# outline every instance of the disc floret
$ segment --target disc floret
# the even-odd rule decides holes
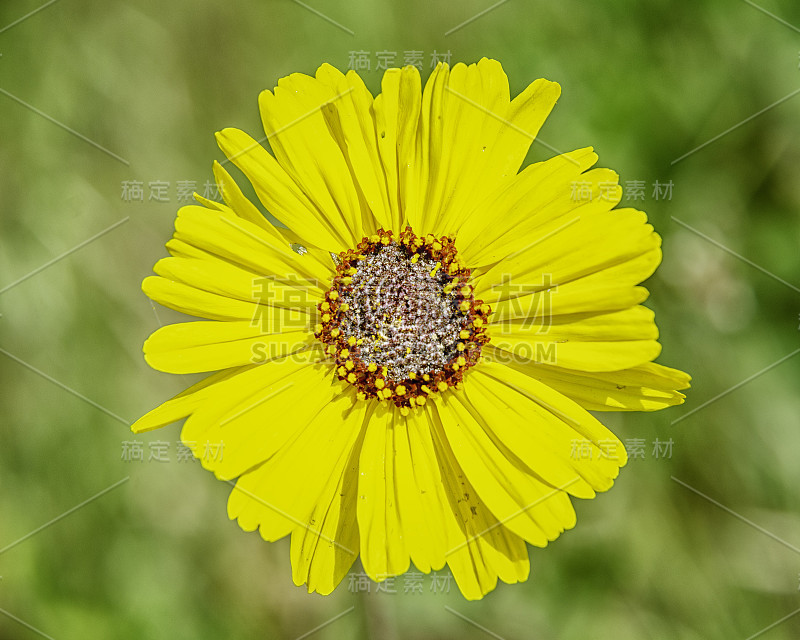
[[[372,236],[363,238],[355,248],[338,254],[336,271],[331,287],[318,307],[318,323],[315,328],[315,336],[326,345],[326,353],[335,361],[337,378],[356,386],[359,399],[375,398],[390,401],[406,413],[412,408],[425,405],[428,398],[460,383],[466,370],[478,362],[482,347],[489,340],[486,330],[490,307],[474,297],[469,270],[460,264],[454,242],[449,236],[416,235],[409,226],[398,234],[382,229]]]

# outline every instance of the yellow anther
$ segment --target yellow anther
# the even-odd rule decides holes
[[[336,346],[334,345],[329,345],[326,350],[328,354],[333,355],[335,355],[336,351]]]
[[[423,392],[427,394],[431,394],[432,392],[432,390],[426,385],[421,385],[421,387],[420,387]]]
[[[459,337],[462,339],[468,339],[471,335],[469,331],[467,330],[461,330],[459,333]]]
[[[456,361],[458,365],[462,367],[465,366],[466,362],[466,360],[463,356],[459,356]]]
[[[347,375],[347,379],[351,384],[356,382],[357,378],[357,376],[353,373],[352,372]]]
[[[424,381],[429,381],[430,379],[430,375],[426,373],[427,374],[423,374],[423,377],[422,375]]]
[[[453,363],[455,364],[452,364],[452,370],[454,371],[458,371],[460,367],[457,363]]]
[[[331,300],[335,300],[338,299],[339,295],[337,291],[333,290],[329,292],[329,297]]]
[[[382,392],[383,397],[387,399],[391,397],[392,395],[392,390],[389,388],[384,388]]]
[[[441,262],[437,262],[430,274],[431,277],[434,277],[441,266]]]
[[[320,333],[323,329],[323,325],[318,323],[319,324],[315,324],[314,331],[315,329],[315,333]]]
[[[487,316],[491,311],[491,309],[490,305],[486,304],[482,304],[480,308],[482,313]]]
[[[466,300],[463,300],[459,305],[459,310],[463,312],[467,312],[470,310],[471,306],[470,302]]]
[[[436,251],[437,251],[441,250],[442,246],[442,244],[438,241],[434,241],[432,245],[432,248]]]
[[[450,275],[452,275],[456,274],[459,269],[459,265],[457,263],[453,262],[448,266],[447,271]]]
[[[328,313],[324,313],[321,318],[322,323],[326,323],[330,322],[331,318],[331,315]]]
[[[366,395],[363,391],[359,391],[356,393],[357,399],[361,400],[365,400],[366,399]]]
[[[320,306],[321,310],[326,311],[330,310],[330,305],[328,301],[323,301]]]
[[[357,269],[353,267],[349,267],[345,272],[346,273],[349,275],[353,275],[357,273]]]
[[[379,242],[380,240],[380,236],[376,234],[371,236],[370,237],[370,242],[374,244]]]
[[[484,323],[482,318],[478,317],[476,317],[473,321],[473,326],[477,327],[481,327]]]
[[[330,333],[331,337],[335,338],[339,336],[341,332],[339,328],[333,328]]]
[[[445,294],[449,294],[455,287],[457,285],[453,282],[451,282],[446,285],[445,286],[443,290]]]
[[[410,410],[408,407],[404,406],[400,408],[400,412],[402,416],[406,416],[409,415],[410,411]]]
[[[406,387],[405,386],[401,384],[402,385],[397,385],[395,388],[395,393],[399,396],[405,395],[406,391]]]
[[[349,350],[345,348],[346,349],[342,349],[339,353],[340,356],[345,359],[349,357]]]
[[[472,292],[472,289],[470,285],[464,285],[460,290],[461,295],[465,297],[470,296]]]
[[[427,234],[427,235],[425,238],[425,243],[430,245],[431,244],[435,241],[435,237],[431,234]]]
[[[347,371],[345,367],[343,366],[339,366],[338,368],[338,372],[340,376],[344,377],[347,373]]]
[[[457,350],[459,351],[463,351],[465,350],[465,346],[464,343],[460,342],[457,345]]]
[[[352,371],[354,369],[354,365],[355,366],[353,361],[348,359],[345,363],[345,367],[346,367],[348,371]]]
[[[412,257],[411,259],[411,263],[414,264],[415,264],[419,261],[420,255],[415,253]]]
[[[350,336],[347,341],[347,342],[350,346],[354,346],[356,344],[357,340],[355,337],[356,336]]]
[[[440,392],[444,392],[448,389],[448,385],[445,381],[442,381],[438,382],[437,387]]]
[[[341,278],[341,283],[345,285],[350,285],[352,282],[352,277],[347,276]]]
[[[388,371],[388,367],[387,366],[383,366],[381,367],[382,375],[385,377],[387,375]]]
[[[414,371],[411,371],[409,374],[408,378],[412,380],[416,379],[417,375],[418,374]]]
[[[358,338],[356,342],[357,345],[361,345],[363,343],[363,339],[362,338]]]
[[[385,383],[384,379],[378,377],[375,381],[375,387],[380,390],[384,388],[385,387]]]
[[[416,403],[420,406],[424,405],[426,403],[427,399],[425,396],[418,396],[416,399]]]
[[[348,311],[350,307],[348,303],[342,303],[339,308],[340,311],[344,312]]]
[[[374,372],[377,370],[377,366],[376,363],[372,362],[370,362],[367,367],[367,370],[370,372]]]

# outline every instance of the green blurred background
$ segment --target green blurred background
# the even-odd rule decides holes
[[[735,1],[503,2],[310,2],[336,25],[293,0],[210,2],[135,0],[111,3],[61,0],[5,29],[43,4],[37,0],[4,0],[0,6],[0,417],[0,550],[67,512],[60,520],[0,553],[0,638],[121,638],[298,638],[342,613],[313,638],[534,638],[661,639],[797,638],[800,630],[800,613],[800,357],[790,357],[800,345],[800,95],[791,97],[676,163],[672,162],[800,88],[800,6],[791,0]],[[478,603],[465,602],[453,583],[449,593],[433,593],[431,577],[422,579],[423,593],[404,593],[404,579],[395,580],[397,594],[352,592],[346,582],[330,597],[307,594],[292,584],[287,540],[269,545],[226,519],[228,487],[178,454],[178,425],[135,438],[125,425],[189,384],[187,380],[149,370],[140,353],[147,334],[180,316],[150,303],[139,284],[165,251],[183,185],[203,190],[218,152],[212,133],[233,125],[260,137],[257,93],[293,71],[312,73],[323,61],[347,69],[354,51],[371,66],[361,72],[374,93],[380,88],[379,52],[395,52],[395,65],[420,52],[425,78],[434,52],[468,63],[487,55],[503,62],[515,94],[539,76],[560,82],[564,92],[540,137],[559,151],[592,145],[623,182],[644,183],[644,200],[624,203],[644,208],[664,240],[664,264],[648,283],[664,346],[660,362],[686,370],[695,378],[686,405],[658,413],[601,416],[623,440],[644,442],[644,456],[631,461],[610,493],[576,505],[579,525],[545,550],[531,549],[532,577],[522,585],[503,585]],[[125,183],[142,183],[143,201],[125,201]],[[539,161],[553,152],[535,143],[527,160]],[[671,198],[653,196],[656,182],[673,184]],[[670,455],[654,453],[655,440],[672,442]],[[147,459],[167,442],[166,463]],[[107,229],[103,236],[64,257],[64,253]],[[133,442],[141,443],[143,461],[131,460]],[[60,256],[57,262],[17,284],[30,273]]]

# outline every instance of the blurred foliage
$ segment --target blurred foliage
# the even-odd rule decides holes
[[[746,2],[544,2],[510,1],[455,29],[493,4],[471,0],[460,3],[333,1],[308,3],[345,29],[288,0],[221,3],[63,0],[0,32],[0,290],[122,219],[127,222],[0,295],[0,434],[0,549],[121,480],[120,485],[0,555],[0,638],[34,638],[36,634],[7,616],[14,615],[54,638],[296,638],[354,606],[354,610],[315,634],[314,638],[484,638],[487,634],[445,608],[449,607],[504,638],[614,639],[671,638],[748,638],[797,609],[800,573],[799,356],[755,376],[798,348],[800,303],[799,95],[772,108],[676,163],[681,156],[785,97],[798,87],[799,32]],[[330,597],[310,596],[292,584],[287,540],[268,545],[226,519],[227,487],[193,463],[176,461],[177,425],[135,439],[124,425],[186,386],[187,380],[151,371],[141,359],[141,343],[154,328],[179,316],[152,306],[139,289],[172,231],[178,180],[210,181],[215,130],[234,125],[258,137],[257,93],[293,71],[311,73],[326,60],[344,70],[353,51],[367,51],[372,68],[362,72],[371,90],[379,91],[378,51],[422,51],[426,77],[432,52],[449,53],[453,63],[487,56],[502,60],[515,93],[539,76],[559,81],[564,91],[540,138],[561,151],[591,145],[622,180],[646,182],[645,210],[664,239],[664,265],[648,284],[665,346],[660,362],[689,371],[695,379],[686,404],[662,413],[601,416],[623,439],[645,439],[645,458],[631,461],[610,493],[576,505],[579,525],[545,550],[531,549],[532,576],[524,585],[503,585],[479,603],[465,603],[453,585],[449,594],[426,593],[389,595],[351,593],[346,582]],[[168,441],[170,463],[123,461],[123,442],[143,442]],[[0,5],[0,29],[41,6],[38,0],[7,0]],[[800,5],[789,0],[763,0],[763,9],[800,28]],[[799,615],[763,633],[764,640],[798,637]],[[145,202],[124,202],[121,184],[134,179],[145,183]],[[168,203],[147,199],[150,181],[169,181]],[[120,157],[116,158],[34,112],[33,107]],[[653,456],[654,439],[673,440],[672,457]],[[653,182],[674,183],[672,199],[654,199]],[[548,146],[533,144],[530,162],[553,155]]]

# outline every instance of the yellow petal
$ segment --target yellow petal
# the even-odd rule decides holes
[[[260,227],[277,238],[277,233],[272,223],[266,219],[252,202],[246,198],[234,180],[221,164],[215,160],[213,164],[213,171],[219,191],[229,208],[242,218]],[[213,203],[215,209],[224,210],[218,203]]]
[[[303,280],[306,286],[321,289],[330,277],[330,272],[321,271],[314,261],[305,260],[277,235],[268,232],[229,211],[214,211],[198,206],[187,206],[180,209],[175,224],[175,238],[206,252],[229,261],[253,273],[278,278]]]
[[[448,442],[435,410],[428,404],[424,409],[430,424],[444,490],[451,508],[444,513],[447,539],[447,563],[464,597],[470,600],[480,599],[483,595],[495,588],[498,578],[508,584],[526,580],[530,569],[527,549],[524,541],[501,523],[484,504],[459,464]]]
[[[480,201],[475,203],[464,212],[464,218],[457,234],[457,244],[464,261],[477,265],[479,256],[485,256],[481,262],[490,262],[515,252],[518,248],[515,244],[534,230],[583,204],[571,198],[574,188],[581,175],[597,162],[598,157],[590,146],[530,165],[518,174],[503,182]]]
[[[352,247],[352,237],[337,226],[331,223],[287,173],[286,169],[254,139],[238,129],[229,128],[217,133],[217,141],[221,150],[245,175],[253,186],[257,196],[271,214],[281,222],[289,227],[302,231],[304,238],[308,244],[331,251],[342,251]]]
[[[220,479],[233,478],[261,463],[275,453],[341,391],[341,383],[332,384],[332,365],[312,362],[320,355],[302,352],[286,358],[265,363],[242,374],[233,381],[219,383],[207,402],[200,406],[185,423],[181,435],[182,440],[200,458],[204,467],[215,472]],[[202,456],[205,442],[223,448],[223,454],[215,456]]]
[[[335,588],[346,574],[358,554],[359,544],[359,530],[357,520],[357,505],[360,451],[364,433],[358,416],[353,412],[349,415],[353,423],[342,426],[350,430],[360,429],[360,436],[352,448],[343,471],[339,474],[334,474],[316,504],[305,525],[293,529],[291,540],[291,559],[293,571],[293,579],[296,585],[306,583],[309,591],[327,595]]]
[[[446,560],[445,555],[447,548],[445,514],[450,508],[443,488],[440,469],[434,448],[426,415],[419,411],[413,411],[406,417],[395,417],[394,429],[395,481],[398,513],[405,543],[412,561],[417,569],[424,573],[442,568]]]
[[[381,402],[369,420],[359,460],[358,501],[357,515],[361,537],[361,559],[365,571],[373,580],[380,581],[408,570],[410,560],[399,518],[396,488],[394,441],[395,407]]]
[[[428,188],[441,168],[440,158],[442,154],[442,105],[450,71],[448,65],[439,63],[430,75],[422,93],[418,121],[416,110],[406,109],[398,113],[403,123],[399,128],[406,133],[402,137],[402,146],[398,151],[400,167],[404,167],[403,180],[399,188],[404,222],[421,231],[433,228],[438,213],[428,206],[427,199]],[[410,70],[405,72],[412,77],[405,82],[409,89],[406,93],[411,97],[406,103],[416,104],[415,99],[418,92],[412,81],[415,72]],[[411,132],[415,128],[415,138],[414,145],[410,144]]]
[[[513,362],[509,366],[519,370],[567,396],[585,409],[595,411],[653,411],[683,403],[685,396],[679,391],[689,387],[690,376],[680,371],[654,363],[647,363],[621,371],[601,372],[580,372],[543,364],[529,364]]]
[[[252,367],[248,366],[218,372],[208,376],[141,417],[131,425],[131,430],[135,433],[141,433],[165,426],[188,416],[208,398],[216,384],[246,371]]]
[[[500,261],[484,275],[476,286],[476,295],[490,301],[544,288],[558,288],[568,283],[626,262],[659,247],[661,239],[646,222],[646,214],[632,209],[619,209],[611,211],[600,212],[590,216],[579,216],[576,209],[574,217],[563,223],[559,220],[547,224],[526,237],[527,245],[521,250]],[[498,289],[498,283],[508,284],[509,290]],[[554,306],[558,302],[554,294]]]
[[[241,300],[265,306],[296,310],[299,321],[306,320],[309,313],[313,313],[323,296],[323,292],[317,284],[295,277],[263,276],[241,268],[228,262],[211,257],[198,259],[175,256],[158,261],[153,270],[162,277],[235,300]]]
[[[245,320],[250,321],[259,316],[259,304],[233,299],[226,296],[207,292],[185,284],[157,276],[151,276],[144,279],[142,283],[142,291],[153,300],[167,307],[189,315],[215,320]]]
[[[656,340],[646,340],[621,342],[570,342],[562,343],[541,341],[537,342],[525,338],[513,337],[504,337],[498,344],[498,360],[502,362],[543,363],[581,371],[593,372],[614,371],[637,366],[655,359],[661,353],[661,346]]]
[[[586,443],[591,450],[591,465],[581,466],[573,464],[595,491],[605,491],[612,485],[620,467],[627,463],[627,453],[615,435],[584,409],[564,395],[533,378],[503,364],[485,361],[479,367],[467,373],[497,396],[499,405],[509,407],[509,413],[518,412],[526,418],[530,424],[542,423],[542,428],[551,427],[553,436],[559,444],[555,454],[563,458],[566,447],[565,436],[569,436],[570,443],[577,445]],[[563,424],[560,428],[552,419],[543,421],[542,417],[549,418],[548,413],[558,417]],[[498,382],[488,381],[489,376]],[[571,463],[580,462],[571,459]]]
[[[545,310],[550,310],[553,318],[558,315],[605,313],[628,309],[645,301],[649,295],[648,289],[612,282],[591,282],[586,278],[559,286],[556,291],[543,291],[517,298],[506,298],[502,300],[491,302],[492,315],[496,314],[506,321],[535,319]]]
[[[457,461],[484,504],[505,527],[531,544],[542,547],[575,524],[575,513],[563,487],[551,487],[511,461],[508,449],[490,437],[487,424],[493,417],[480,415],[462,392],[452,391],[443,395],[440,402],[435,405],[445,435]]]
[[[501,313],[492,313],[489,319],[492,339],[502,340],[506,336],[518,336],[533,339],[559,342],[572,341],[588,342],[599,341],[616,341],[658,339],[658,330],[655,324],[653,311],[641,305],[622,310],[607,312],[551,315],[547,308],[529,309],[527,315],[520,314],[510,318],[503,318]]]
[[[624,449],[616,437],[593,417],[570,400],[536,380],[496,364],[483,363],[466,375],[464,381],[464,394],[484,419],[485,429],[497,446],[526,470],[551,486],[581,498],[593,498],[596,492],[609,489],[624,460]],[[575,455],[580,451],[587,455]]]
[[[406,217],[403,211],[407,200],[417,193],[421,157],[417,150],[417,130],[419,117],[421,94],[419,73],[415,67],[409,66],[400,69],[389,69],[383,76],[380,95],[375,98],[373,106],[379,151],[388,189],[391,212],[391,228],[400,230]]]
[[[357,73],[351,70],[346,76],[329,64],[324,64],[317,70],[316,79],[330,89],[330,95],[338,96],[323,112],[332,134],[347,162],[354,183],[362,200],[361,234],[371,236],[379,227],[392,228],[392,206],[378,146],[375,120],[372,111],[373,97]]]
[[[660,352],[660,346],[657,342],[658,332],[652,311],[642,306],[635,306],[624,310],[604,313],[593,313],[551,315],[548,310],[535,310],[525,317],[505,320],[498,314],[492,314],[490,323],[491,347],[504,352],[494,354],[498,359],[507,354],[508,362],[529,363],[542,363],[586,371],[612,371],[636,366],[654,359]]]
[[[303,260],[312,259],[316,261],[323,268],[326,273],[330,273],[334,271],[336,266],[333,260],[331,252],[306,244],[301,234],[296,233],[290,229],[280,228],[278,230],[283,238],[291,245],[297,245],[292,248],[301,254]]]
[[[466,213],[478,201],[515,175],[537,133],[561,93],[559,86],[546,80],[537,80],[511,103],[509,93],[508,80],[499,62],[485,58],[474,65],[457,64],[450,72],[442,107],[442,152],[440,158],[431,158],[431,167],[436,162],[437,168],[432,174],[426,206],[437,215],[433,233],[456,233]]]
[[[328,118],[337,120],[337,101],[347,96],[350,88],[338,93],[315,78],[299,73],[295,73],[281,79],[273,91],[263,91],[258,98],[263,125],[276,159],[322,215],[336,230],[339,235],[353,246],[362,236],[361,209],[357,191],[345,158],[333,134]]]
[[[228,500],[228,514],[231,519],[237,519],[240,526],[246,531],[258,529],[265,540],[274,541],[286,535],[299,526],[306,526],[310,515],[319,501],[330,500],[330,496],[323,495],[329,485],[338,483],[356,440],[360,434],[364,420],[365,403],[356,401],[354,390],[350,386],[328,404],[263,464],[241,476]]]
[[[314,342],[314,335],[308,329],[288,330],[266,335],[261,327],[249,321],[221,322],[200,321],[174,324],[162,327],[153,333],[144,344],[145,359],[153,369],[170,373],[194,373],[211,371],[251,364],[258,364],[306,349]],[[286,312],[289,310],[271,309],[275,312]]]

